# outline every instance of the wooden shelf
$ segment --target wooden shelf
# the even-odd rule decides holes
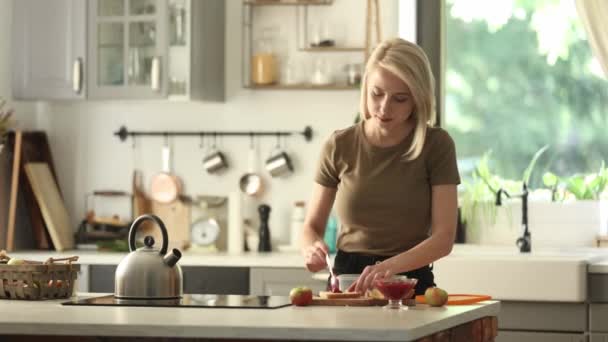
[[[282,5],[282,6],[305,5],[331,5],[333,2],[333,0],[245,0],[244,3],[245,5],[262,6],[278,6]]]
[[[301,51],[310,52],[360,52],[365,50],[365,48],[363,47],[340,47],[334,46],[332,47],[310,47],[298,49]]]
[[[282,84],[276,84],[272,85],[251,85],[246,87],[248,88],[258,90],[357,90],[361,87],[357,86],[349,86],[345,84],[320,85],[306,84],[286,85]]]

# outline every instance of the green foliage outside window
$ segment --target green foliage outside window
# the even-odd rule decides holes
[[[602,76],[600,67],[594,59],[583,29],[577,17],[573,1],[547,0],[478,1],[446,0],[446,31],[447,47],[445,85],[445,114],[444,127],[450,132],[456,143],[460,169],[464,179],[471,179],[473,170],[486,151],[493,150],[493,171],[506,179],[520,179],[521,172],[541,147],[547,145],[552,146],[539,163],[531,181],[531,187],[543,187],[541,176],[545,171],[552,171],[558,178],[599,169],[602,160],[608,160],[608,135],[604,132],[608,124],[608,81]]]

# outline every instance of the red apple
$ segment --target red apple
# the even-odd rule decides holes
[[[306,306],[312,303],[313,298],[313,294],[311,289],[302,285],[301,287],[296,287],[291,290],[289,296],[292,304],[298,306]]]
[[[448,295],[446,291],[440,288],[436,287],[429,287],[425,292],[425,299],[426,303],[432,306],[441,306],[445,304],[446,303],[448,299]]]

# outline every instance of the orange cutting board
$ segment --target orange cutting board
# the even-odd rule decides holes
[[[448,300],[446,305],[465,305],[474,304],[482,301],[491,300],[492,298],[491,296],[487,295],[460,294],[459,294],[448,294]],[[416,298],[416,302],[422,304],[426,304],[425,295],[417,295]]]

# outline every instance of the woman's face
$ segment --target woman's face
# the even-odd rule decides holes
[[[368,120],[381,129],[387,131],[391,131],[397,128],[402,129],[406,122],[410,118],[415,106],[414,101],[408,86],[405,82],[389,71],[379,66],[368,75],[367,86],[367,107],[370,117]]]

